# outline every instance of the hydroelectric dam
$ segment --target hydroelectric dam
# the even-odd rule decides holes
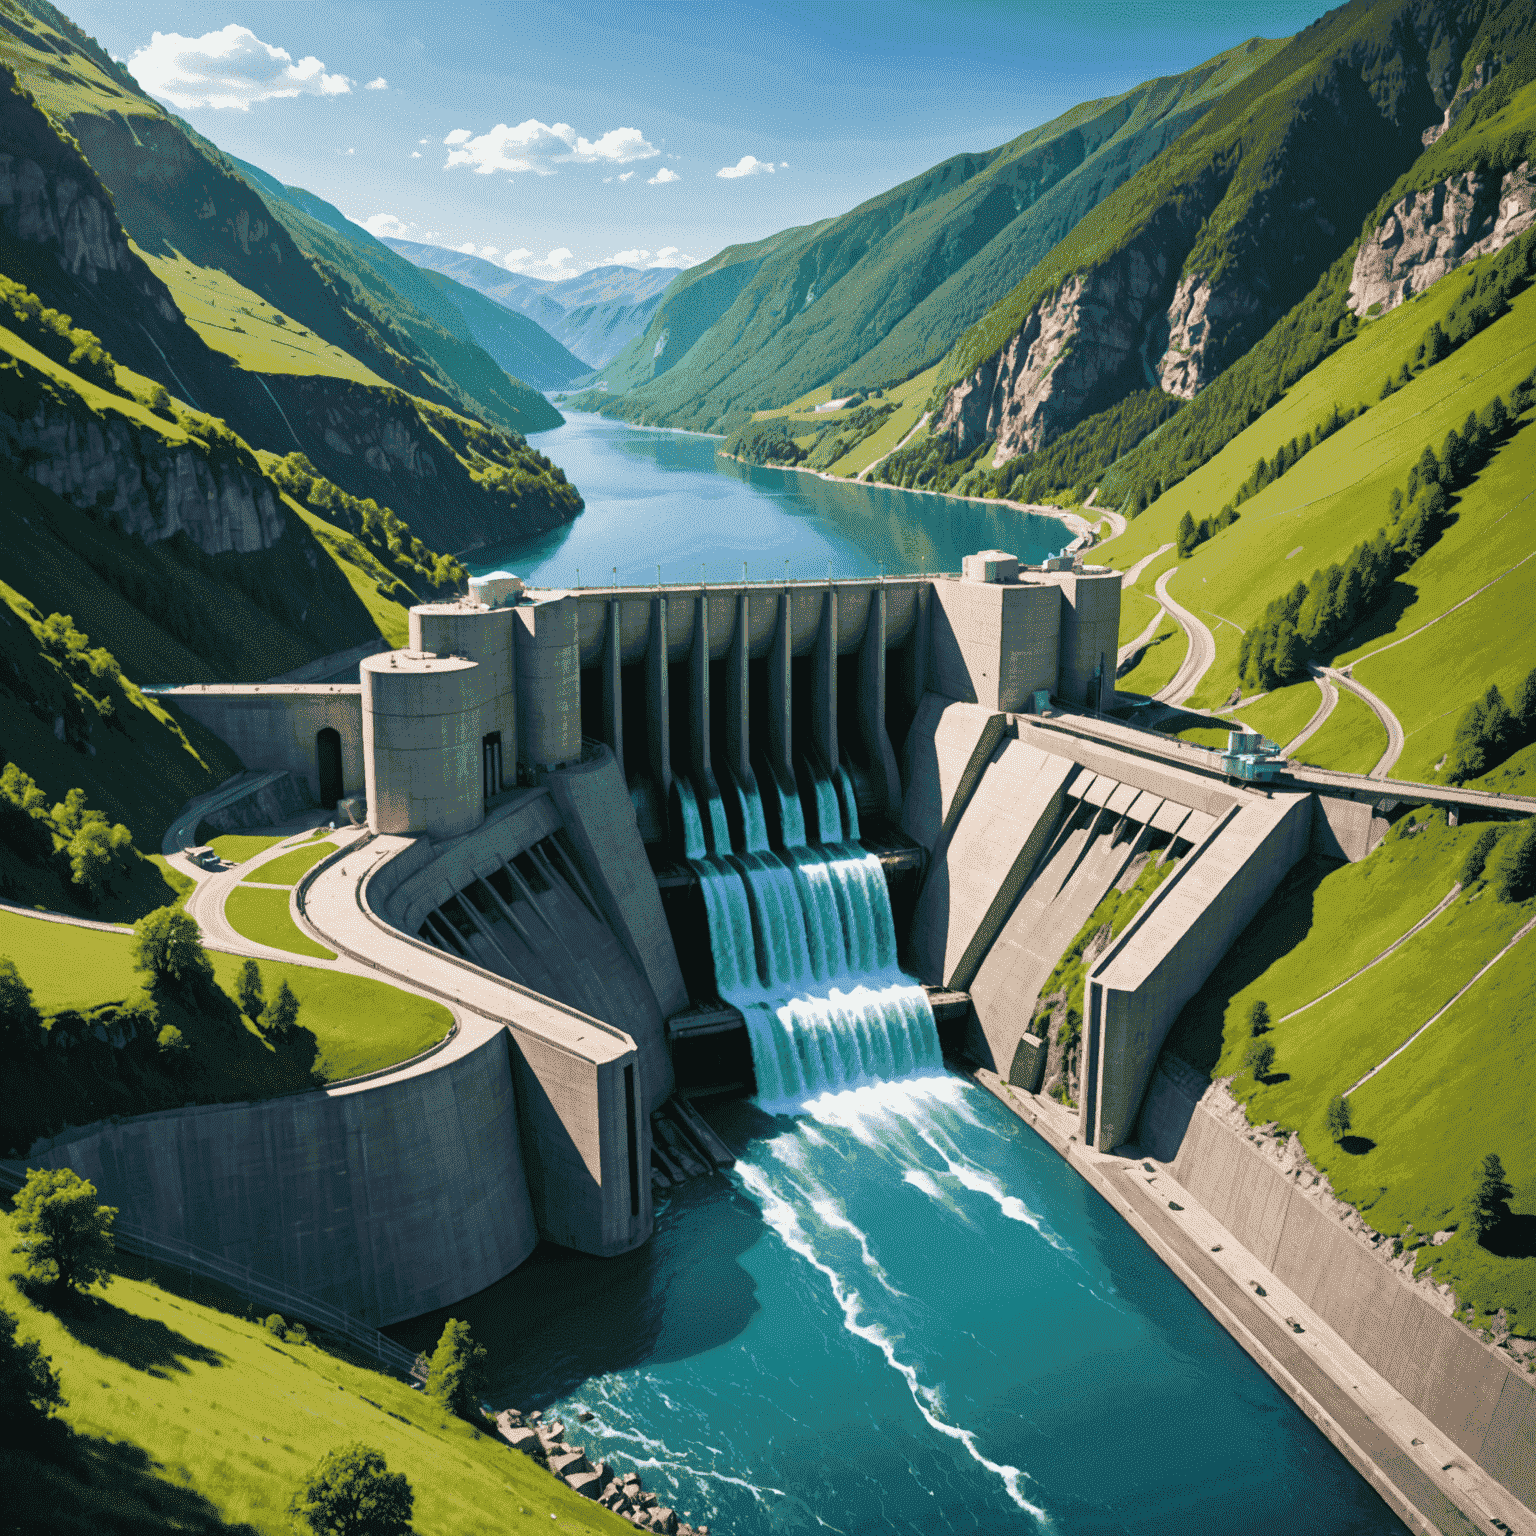
[[[535,590],[504,572],[473,579],[464,601],[413,608],[408,648],[342,659],[309,680],[164,688],[155,693],[229,742],[262,785],[334,810],[338,849],[306,874],[292,896],[293,921],[350,964],[447,1002],[456,1021],[449,1039],[413,1062],[323,1091],[249,1105],[214,1105],[88,1127],[32,1148],[29,1163],[74,1166],[146,1233],[209,1253],[376,1326],[421,1317],[499,1283],[546,1239],[581,1254],[617,1259],[652,1237],[655,1194],[732,1155],[679,1090],[731,1087],[771,1114],[861,1086],[935,1077],[960,1058],[1072,1120],[1075,1144],[1101,1153],[1145,1140],[1177,1158],[1180,1130],[1157,1059],[1175,1017],[1303,854],[1363,858],[1384,830],[1379,794],[1294,781],[1241,782],[1213,758],[1108,720],[1119,634],[1121,574],[1061,556],[1034,567],[985,550],[954,574],[847,580]],[[1081,995],[1052,993],[1051,978],[1107,894],[1135,887],[1146,897],[1123,929],[1084,952]]]

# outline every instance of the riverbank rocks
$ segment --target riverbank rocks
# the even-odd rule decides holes
[[[544,1424],[542,1412],[525,1413],[508,1408],[495,1415],[496,1428],[508,1444],[539,1462],[581,1496],[593,1500],[638,1528],[670,1536],[709,1536],[708,1525],[694,1526],[680,1519],[676,1511],[661,1504],[659,1495],[644,1489],[640,1475],[633,1471],[618,1474],[605,1459],[592,1465],[583,1446],[565,1440],[566,1426],[557,1420]],[[597,1415],[581,1409],[578,1416],[582,1423],[592,1422]]]

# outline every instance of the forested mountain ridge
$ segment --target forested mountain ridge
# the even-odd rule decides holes
[[[700,281],[697,268],[673,283],[646,332],[598,376],[610,393],[627,392],[604,409],[630,418],[712,430],[829,381],[835,394],[905,379],[933,362],[1096,204],[1156,156],[1283,45],[1256,38],[1181,75],[1149,81],[1118,97],[1086,103],[996,149],[954,157],[840,217],[774,236],[744,284],[723,286],[706,310],[683,285]]]

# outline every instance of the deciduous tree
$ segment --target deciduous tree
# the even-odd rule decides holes
[[[427,1392],[456,1414],[473,1421],[481,1415],[480,1400],[486,1386],[485,1350],[473,1341],[468,1323],[450,1318],[431,1358],[426,1386]]]
[[[404,1473],[390,1473],[383,1455],[357,1442],[328,1452],[296,1492],[290,1505],[290,1514],[318,1536],[409,1536],[415,1497]]]
[[[112,1231],[117,1209],[98,1203],[96,1186],[69,1169],[32,1169],[15,1200],[15,1228],[20,1241],[11,1250],[23,1256],[23,1277],[32,1284],[53,1286],[58,1292],[79,1291],[110,1278],[114,1247]]]

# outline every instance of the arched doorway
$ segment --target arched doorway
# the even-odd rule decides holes
[[[343,769],[340,733],[334,728],[326,727],[318,731],[316,737],[316,747],[320,805],[326,809],[333,809],[343,794]]]

